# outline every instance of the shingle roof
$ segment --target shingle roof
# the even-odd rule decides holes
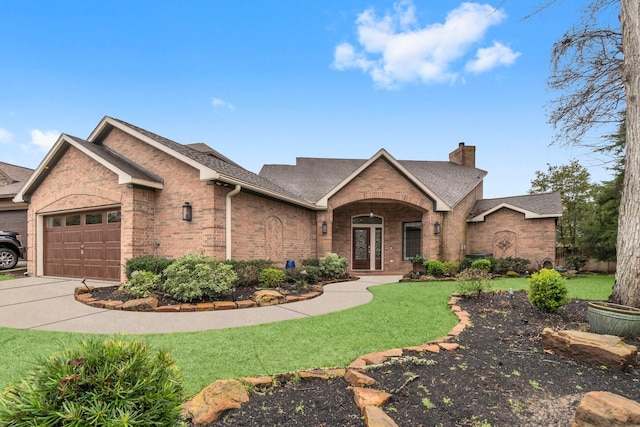
[[[109,118],[144,135],[149,138],[194,161],[215,171],[233,181],[249,184],[252,186],[272,192],[288,198],[294,199],[308,204],[309,200],[297,193],[292,192],[288,189],[277,184],[266,178],[249,171],[234,163],[226,160],[225,156],[213,156],[207,153],[176,142],[121,120],[113,118]]]
[[[291,191],[306,195],[310,199],[315,202],[319,200],[347,178],[353,172],[369,160],[362,159],[301,158],[296,158],[296,165],[264,165],[259,174],[286,187]],[[406,161],[400,160],[399,163],[416,178],[450,206],[454,206],[480,183],[487,172],[479,169],[450,162],[440,161],[418,161],[412,160]]]
[[[28,168],[18,166],[3,162],[0,162],[0,174],[3,176],[0,184],[0,198],[13,198],[18,192],[34,171]]]
[[[562,216],[563,211],[561,198],[559,193],[555,192],[551,193],[534,194],[481,200],[477,201],[468,216],[468,221],[483,221],[485,216],[501,208],[509,208],[524,213],[526,218],[539,218],[558,217]]]

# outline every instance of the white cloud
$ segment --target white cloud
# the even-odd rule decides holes
[[[0,128],[0,143],[11,143],[13,140],[13,135],[8,131],[6,129]]]
[[[470,72],[475,74],[490,70],[500,65],[508,66],[513,64],[515,61],[521,54],[498,42],[494,42],[492,47],[477,49],[476,58],[470,61],[466,64],[465,69]]]
[[[54,144],[60,135],[60,133],[56,130],[52,130],[44,131],[36,129],[30,131],[31,137],[31,144],[36,146],[42,151],[48,151]]]
[[[488,29],[502,22],[507,17],[504,12],[490,5],[469,2],[463,3],[457,8],[448,13],[444,23],[435,23],[422,27],[418,23],[415,14],[415,8],[411,0],[404,0],[394,4],[393,12],[382,17],[377,17],[373,9],[367,9],[358,16],[356,23],[360,50],[349,43],[342,43],[335,47],[333,67],[338,70],[359,69],[369,74],[377,86],[390,89],[398,86],[403,83],[416,81],[427,83],[452,82],[459,78],[460,71],[452,69],[453,65],[468,55],[473,46],[481,43]],[[478,50],[476,58],[468,62],[467,71],[478,73],[502,65],[510,65],[520,55],[496,41],[492,47]]]
[[[235,107],[230,103],[225,101],[225,100],[215,97],[213,99],[212,97],[212,102],[214,109],[227,108],[232,111],[235,111]]]

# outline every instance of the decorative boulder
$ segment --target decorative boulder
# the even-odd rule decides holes
[[[574,421],[572,427],[628,427],[640,425],[640,403],[634,401],[613,393],[600,391],[596,391],[587,393],[580,403],[575,413]]]
[[[149,297],[147,298],[143,298],[131,300],[123,303],[122,308],[123,310],[136,311],[153,311],[158,305],[158,299],[153,297]]]
[[[183,416],[191,420],[192,424],[196,426],[201,425],[207,425],[219,419],[227,410],[239,408],[241,404],[249,400],[248,394],[241,382],[234,380],[220,380],[213,383],[201,391],[183,406]]]
[[[259,307],[268,306],[282,304],[286,302],[286,298],[280,293],[274,290],[261,290],[254,293],[252,298]]]

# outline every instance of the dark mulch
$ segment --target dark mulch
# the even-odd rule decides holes
[[[119,290],[119,286],[108,286],[106,287],[98,287],[90,291],[93,297],[99,300],[115,300],[124,302],[139,298],[124,290]],[[194,300],[189,302],[195,304],[203,302],[222,301],[233,301],[250,300],[256,291],[266,289],[264,288],[249,286],[243,286],[235,289],[232,294],[213,299],[208,299]],[[299,285],[292,283],[285,283],[273,289],[286,296],[296,296],[312,292],[315,290],[321,290],[323,284],[313,285],[306,284],[304,285]],[[185,301],[179,301],[164,293],[156,292],[152,296],[158,299],[158,306],[175,305],[185,304]]]
[[[461,347],[457,352],[425,353],[410,353],[367,371],[377,382],[375,388],[391,393],[394,398],[383,408],[400,426],[570,426],[577,403],[586,392],[598,390],[616,393],[640,401],[640,372],[637,367],[621,373],[543,352],[540,336],[543,328],[588,330],[586,301],[572,301],[557,314],[544,314],[531,306],[525,292],[517,292],[512,300],[503,293],[488,293],[462,301],[461,306],[470,313],[473,326],[466,329],[457,339]],[[314,380],[291,381],[267,391],[251,391],[249,402],[230,412],[212,426],[363,426],[364,422],[353,401],[353,395],[342,377],[331,380]],[[625,341],[639,347],[640,339]]]

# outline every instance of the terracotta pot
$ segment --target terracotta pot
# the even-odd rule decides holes
[[[640,309],[623,305],[598,301],[593,301],[588,303],[588,318],[591,332],[630,338],[637,337],[640,333]]]

